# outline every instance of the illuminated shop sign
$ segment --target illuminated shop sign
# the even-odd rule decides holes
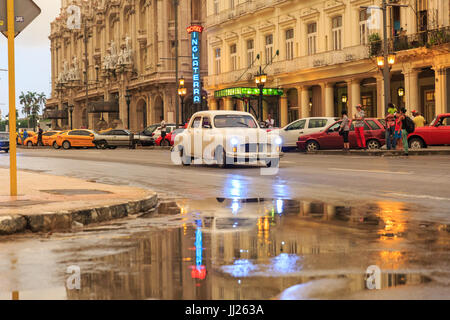
[[[258,88],[249,88],[239,87],[237,88],[231,88],[225,89],[218,91],[215,92],[215,98],[219,98],[237,96],[249,96],[254,95],[256,96],[260,94],[260,89]],[[263,95],[266,96],[282,96],[284,92],[282,89],[264,88],[263,91]]]
[[[187,28],[187,30],[191,35],[192,64],[193,76],[193,104],[201,104],[201,90],[200,67],[200,35],[203,31],[203,26],[194,25]]]

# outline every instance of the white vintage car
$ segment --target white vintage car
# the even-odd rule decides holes
[[[186,130],[182,133],[176,136],[175,142],[173,150],[181,161],[182,165],[189,165],[195,161],[194,163],[205,164],[217,164],[224,169],[227,165],[248,163],[253,164],[263,164],[270,168],[273,167],[278,167],[281,154],[281,148],[282,140],[279,136],[272,134],[268,134],[267,130],[261,129],[257,121],[250,113],[234,111],[202,111],[193,115]]]

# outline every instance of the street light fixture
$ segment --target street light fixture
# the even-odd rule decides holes
[[[129,90],[127,90],[125,95],[127,106],[127,129],[130,130],[130,107],[131,99],[131,95]]]
[[[179,85],[180,89],[182,87],[184,87],[185,83],[185,79],[183,77],[179,79]]]
[[[345,94],[343,94],[342,97],[342,101],[343,103],[347,103],[348,99],[348,96]]]
[[[72,131],[73,129],[73,118],[72,114],[73,116],[74,107],[73,105],[69,105],[68,108],[70,115],[70,125]]]
[[[257,86],[259,89],[258,111],[258,116],[259,114],[260,121],[264,121],[263,116],[263,90],[265,85],[267,81],[267,75],[262,72],[262,68],[260,66],[260,69],[258,73],[255,77],[255,82]]]
[[[180,87],[178,90],[178,94],[181,100],[181,105],[182,121],[184,121],[184,99],[187,94],[187,89],[184,87]],[[183,86],[184,84],[184,79],[180,79],[180,85],[182,84],[181,80],[183,80]]]

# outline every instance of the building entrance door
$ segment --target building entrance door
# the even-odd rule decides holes
[[[436,116],[435,111],[435,92],[434,88],[429,90],[425,90],[424,93],[424,116],[427,122],[430,123],[434,118]]]

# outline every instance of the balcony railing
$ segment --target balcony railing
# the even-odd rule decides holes
[[[292,60],[288,60],[278,61],[267,67],[266,72],[269,76],[315,68],[352,62],[369,58],[369,51],[367,46],[362,45],[345,48],[339,51],[330,51],[319,53],[314,55],[298,57]],[[247,71],[244,69],[225,73],[218,75],[213,75],[206,77],[206,86],[215,86],[228,83],[233,83],[239,80],[242,81],[249,81],[253,79],[254,74],[256,74],[258,67],[255,66]],[[243,73],[245,75],[240,78]]]
[[[247,1],[238,5],[233,8],[221,11],[217,14],[211,15],[207,17],[207,26],[210,26],[222,23],[228,20],[234,19],[243,15],[252,13],[256,11],[264,8],[273,6],[280,3],[286,2],[291,0],[247,0]]]
[[[450,43],[450,27],[443,28],[435,29],[422,32],[414,34],[394,37],[389,39],[388,42],[389,52],[396,52],[418,48],[423,47],[430,47]],[[372,56],[378,56],[383,55],[384,47],[384,41],[382,40],[370,42],[369,47],[371,57]]]
[[[68,111],[66,110],[45,110],[43,116],[44,119],[68,119]]]

